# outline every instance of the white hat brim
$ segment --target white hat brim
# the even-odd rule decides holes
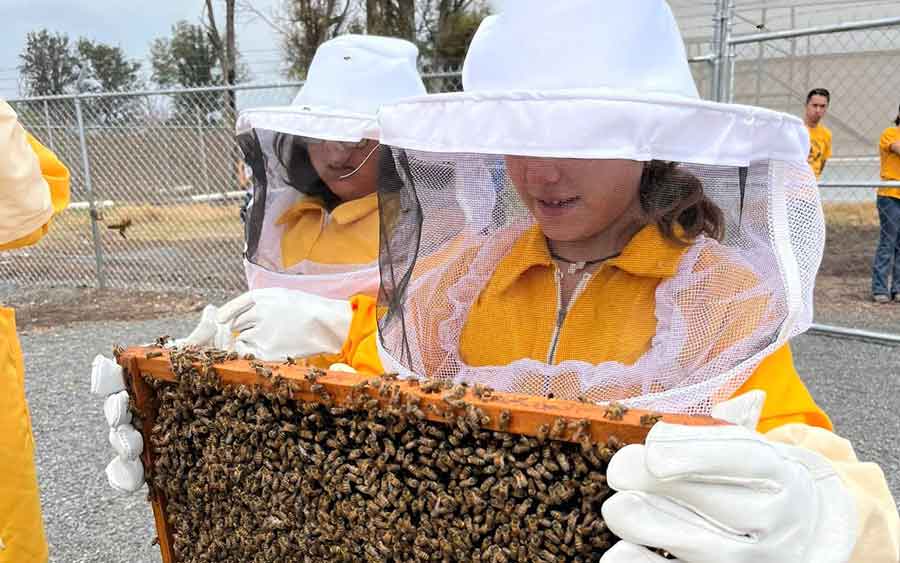
[[[663,160],[707,165],[748,166],[750,162],[768,159],[805,162],[809,151],[808,133],[802,121],[796,117],[756,107],[710,102],[663,94],[634,93],[596,89],[584,90],[481,92],[441,94],[411,98],[383,106],[378,114],[382,143],[403,148],[435,152],[496,154],[568,158],[618,158],[642,161]]]
[[[236,134],[242,134],[254,129],[268,130],[288,134],[335,141],[357,142],[364,138],[378,139],[379,135],[377,117],[373,115],[344,112],[306,106],[277,106],[248,109],[240,113],[236,123]]]

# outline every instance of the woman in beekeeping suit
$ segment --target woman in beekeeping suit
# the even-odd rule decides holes
[[[355,294],[374,296],[378,289],[378,183],[390,174],[390,151],[380,145],[376,114],[381,104],[426,93],[416,66],[418,50],[410,41],[376,36],[345,35],[325,42],[317,49],[304,84],[291,106],[253,109],[242,112],[237,121],[237,138],[252,184],[252,196],[245,218],[245,267],[249,291],[218,308],[208,305],[196,330],[176,344],[214,345],[265,360],[303,358],[312,365],[327,368],[338,358],[353,315],[351,299]],[[107,397],[105,409],[110,428],[110,439],[118,455],[106,469],[111,484],[119,490],[134,491],[144,482],[139,456],[143,446],[140,434],[131,426],[120,368],[113,361],[98,355],[93,365],[92,390]]]
[[[39,495],[34,460],[34,445],[24,389],[24,364],[16,335],[14,311],[0,307],[0,563],[40,562],[49,559],[41,516]],[[34,244],[47,233],[53,215],[60,212],[69,204],[69,172],[56,156],[23,130],[11,106],[0,99],[0,252]]]
[[[207,344],[218,333],[220,347],[233,347],[237,352],[271,360],[340,351],[351,314],[346,301],[355,294],[376,295],[378,286],[378,206],[376,192],[383,149],[379,144],[376,114],[381,104],[426,92],[416,68],[417,48],[406,40],[373,36],[345,35],[321,44],[314,57],[305,84],[291,106],[242,111],[237,123],[238,140],[253,187],[245,225],[245,268],[250,291],[213,312],[208,308],[199,328],[183,342]],[[318,330],[307,330],[306,320]]]
[[[603,505],[607,526],[624,540],[602,558],[605,563],[665,561],[643,546],[663,548],[686,563],[896,561],[900,523],[880,467],[858,461],[849,443],[833,434],[827,417],[815,404],[791,364],[787,342],[811,323],[813,286],[823,247],[824,225],[815,180],[806,163],[808,142],[802,121],[764,109],[704,102],[698,97],[675,21],[665,1],[517,0],[481,25],[467,54],[463,76],[465,92],[416,98],[381,107],[382,142],[392,148],[397,179],[381,184],[381,302],[358,307],[353,326],[363,331],[366,317],[378,319],[378,336],[369,340],[386,371],[488,385],[500,390],[599,402],[620,401],[628,406],[672,413],[715,414],[738,424],[703,428],[657,423],[643,445],[628,446],[614,456],[608,468],[608,484],[618,492]],[[467,221],[462,227],[447,224],[426,194],[449,176]],[[435,161],[453,167],[435,175]]]

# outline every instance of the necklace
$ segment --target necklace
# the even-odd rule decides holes
[[[582,270],[588,266],[596,264],[618,257],[621,253],[617,253],[604,257],[592,260],[584,261],[574,261],[563,257],[557,254],[551,249],[549,249],[549,243],[547,248],[550,250],[550,254],[553,259],[569,264],[567,270],[567,274],[571,275]]]

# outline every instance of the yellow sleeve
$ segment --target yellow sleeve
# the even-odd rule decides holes
[[[830,130],[827,132],[827,136],[825,140],[825,148],[823,152],[823,160],[827,160],[831,158],[832,154],[832,134]]]
[[[18,122],[15,112],[4,102],[0,100],[0,251],[34,244],[47,232],[52,215],[62,210],[68,205],[69,193],[69,172],[56,156],[27,133]]]
[[[360,295],[351,298],[351,304],[353,315],[348,336],[343,346],[341,354],[341,361],[351,366],[359,373],[378,375],[384,372],[376,346],[377,331],[376,312],[376,300],[370,296]]]
[[[890,150],[890,145],[895,142],[893,133],[891,128],[887,128],[882,134],[880,138],[879,145],[879,150],[884,153],[888,153]]]
[[[68,169],[51,150],[47,148],[31,135],[26,132],[28,141],[32,149],[38,156],[42,176],[49,186],[54,214],[60,213],[68,206],[70,197],[70,173]]]
[[[757,388],[766,392],[766,400],[757,430],[761,432],[766,432],[780,426],[792,423],[800,423],[832,431],[833,426],[828,416],[815,402],[800,377],[795,368],[790,347],[786,344],[764,360],[756,369],[752,375],[734,394],[736,396]]]
[[[857,542],[850,563],[896,562],[900,553],[900,519],[895,502],[890,492],[883,471],[876,463],[859,462],[850,442],[829,431],[802,424],[789,424],[768,432],[765,437],[772,441],[802,447],[820,454],[828,460],[856,501],[858,519]]]

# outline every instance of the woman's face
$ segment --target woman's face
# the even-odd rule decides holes
[[[374,148],[377,152],[377,142],[372,140],[364,140],[358,143],[346,143],[330,141],[315,142],[308,145],[310,159],[316,172],[334,194],[345,202],[361,198],[375,192],[377,188],[378,170],[378,154],[370,155]]]
[[[508,174],[521,199],[529,209],[549,239],[562,242],[574,242],[586,240],[605,232],[613,225],[638,219],[640,215],[639,187],[644,163],[619,159],[576,159],[505,156]]]

